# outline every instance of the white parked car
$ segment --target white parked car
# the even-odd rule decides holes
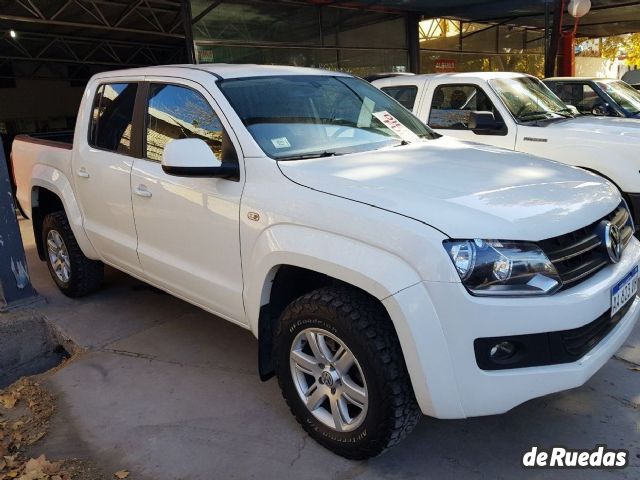
[[[432,74],[383,78],[372,83],[396,99],[437,132],[451,137],[505,148],[581,167],[599,174],[613,182],[622,192],[631,209],[634,220],[640,221],[640,160],[637,153],[640,148],[640,122],[633,119],[583,116],[577,116],[574,108],[565,104],[543,83],[533,76],[517,73],[495,72]]]
[[[420,413],[448,419],[503,413],[529,399],[582,385],[619,349],[636,324],[640,311],[636,296],[640,248],[626,204],[610,181],[578,169],[516,153],[441,137],[396,102],[363,80],[341,73],[289,67],[210,65],[154,67],[103,73],[90,79],[80,107],[73,145],[24,136],[14,140],[13,153],[19,201],[32,219],[39,253],[60,289],[69,296],[84,295],[100,287],[104,262],[251,331],[259,340],[259,371],[264,380],[276,373],[285,398],[301,426],[322,445],[347,458],[368,458],[398,443],[417,423]]]

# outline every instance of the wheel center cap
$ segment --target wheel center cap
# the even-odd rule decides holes
[[[328,387],[333,387],[334,383],[335,383],[334,378],[331,372],[324,370],[321,375],[322,383]]]

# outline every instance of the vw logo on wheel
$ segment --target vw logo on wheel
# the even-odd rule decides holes
[[[606,249],[610,259],[614,263],[618,263],[620,260],[622,252],[622,241],[621,241],[619,228],[614,224],[609,222],[605,225],[604,234],[604,241]]]
[[[329,386],[327,387],[332,387],[334,382],[333,378],[330,372],[326,371],[323,371],[321,375],[322,380],[324,385]]]

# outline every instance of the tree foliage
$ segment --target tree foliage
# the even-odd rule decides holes
[[[600,53],[602,57],[613,60],[622,56],[626,56],[625,60],[628,65],[633,66],[640,67],[640,33],[635,33],[631,34],[607,37],[600,40]]]

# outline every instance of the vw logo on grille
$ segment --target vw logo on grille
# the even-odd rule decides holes
[[[618,263],[620,260],[622,252],[622,241],[621,241],[619,228],[614,224],[608,222],[605,226],[604,233],[604,241],[606,249],[610,259],[614,263]]]

